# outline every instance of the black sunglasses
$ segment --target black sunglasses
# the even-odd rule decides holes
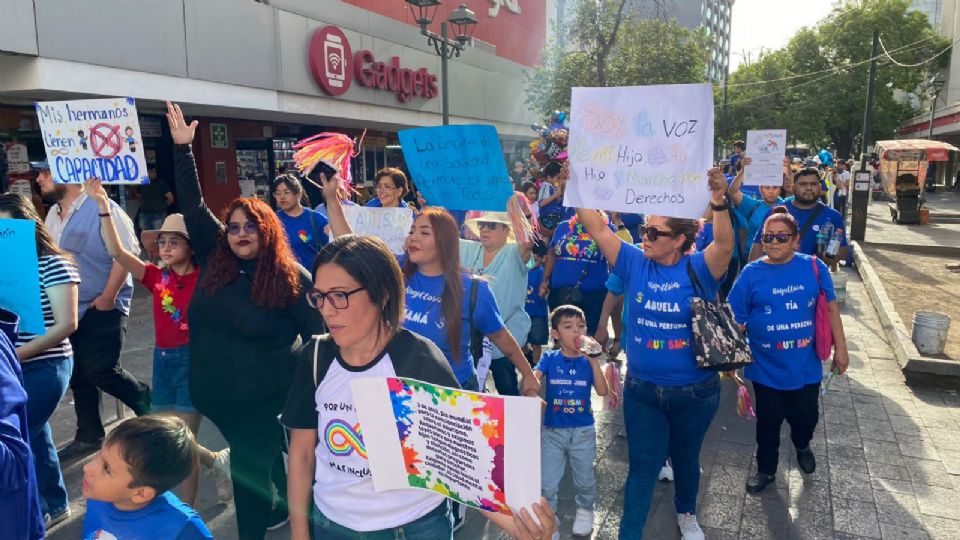
[[[772,243],[775,241],[780,244],[787,243],[794,235],[794,233],[789,233],[781,232],[779,233],[763,233],[761,237],[763,243]]]
[[[678,236],[678,233],[666,231],[662,231],[654,227],[639,226],[639,230],[641,237],[647,237],[651,242],[655,242],[661,237],[674,237]]]
[[[242,226],[238,223],[232,222],[228,224],[227,231],[229,235],[234,236],[239,235],[242,227],[244,232],[250,235],[256,234],[259,229],[258,224],[252,221],[246,221]]]
[[[497,230],[501,224],[497,222],[489,222],[481,221],[477,223],[478,230],[483,230],[487,229],[491,230]]]

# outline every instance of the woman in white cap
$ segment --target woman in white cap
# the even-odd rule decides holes
[[[152,296],[156,346],[154,350],[151,404],[151,412],[171,413],[182,419],[197,436],[202,417],[191,403],[189,388],[189,326],[187,309],[196,287],[199,274],[183,215],[178,213],[167,216],[160,229],[143,231],[141,238],[144,245],[152,255],[158,252],[162,267],[144,261],[124,248],[111,217],[107,195],[99,180],[88,180],[84,186],[87,196],[98,202],[101,219],[101,233],[109,255],[143,285]],[[213,452],[200,446],[200,462],[217,473],[217,491],[221,499],[230,500],[229,449]],[[192,506],[196,499],[199,470],[197,469],[177,489],[183,501]]]
[[[479,241],[461,239],[459,243],[460,262],[463,268],[480,276],[488,277],[491,289],[499,307],[501,316],[507,329],[518,344],[526,343],[531,324],[531,320],[525,309],[527,285],[532,242],[525,230],[516,231],[507,212],[486,212],[481,215],[466,220],[466,226]],[[520,396],[516,369],[503,352],[492,345],[492,357],[490,368],[498,394]],[[508,205],[512,213],[517,214],[516,204],[512,199]],[[523,218],[515,215],[518,219],[513,222],[523,223]]]

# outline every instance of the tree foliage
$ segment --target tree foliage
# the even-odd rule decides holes
[[[860,141],[868,82],[873,28],[880,29],[883,44],[894,59],[903,64],[915,64],[929,59],[951,45],[934,31],[923,14],[908,11],[910,0],[865,0],[834,11],[814,27],[801,29],[783,48],[762,56],[757,62],[742,66],[729,78],[728,101],[729,141],[744,137],[747,129],[786,128],[791,142],[807,143],[814,147],[834,145],[841,157],[852,156]],[[900,67],[884,57],[881,49],[874,100],[873,141],[892,137],[897,127],[920,112],[907,100],[902,98],[904,92],[925,92],[924,84],[932,72],[949,64],[949,52],[919,67]],[[724,134],[724,118],[722,113],[717,115],[718,133]],[[722,104],[722,90],[716,94],[719,114]]]
[[[533,109],[544,114],[554,110],[569,110],[571,88],[702,82],[706,80],[706,60],[710,50],[710,40],[705,33],[684,28],[675,21],[658,18],[644,19],[634,15],[626,0],[579,1],[569,23],[558,29],[565,39],[549,45],[543,55],[543,63],[528,80],[527,104]]]

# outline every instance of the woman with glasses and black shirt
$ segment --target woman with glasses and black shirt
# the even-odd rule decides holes
[[[757,494],[775,481],[779,452],[781,425],[785,419],[791,426],[791,436],[800,470],[808,475],[815,471],[816,463],[810,444],[819,416],[818,403],[823,368],[815,347],[815,315],[820,290],[825,292],[835,344],[833,366],[841,375],[846,369],[849,361],[842,322],[830,273],[825,262],[799,252],[800,238],[797,221],[784,206],[777,206],[765,221],[760,233],[764,257],[746,266],[731,290],[728,300],[737,321],[745,327],[755,362],[745,368],[744,373],[753,383],[756,401],[757,474],[746,483],[746,491]]]
[[[704,299],[714,300],[732,255],[734,240],[725,194],[728,184],[718,168],[709,171],[710,201],[714,214],[714,241],[701,252],[691,252],[699,227],[698,220],[647,216],[642,249],[617,237],[599,212],[578,208],[577,213],[583,225],[626,288],[625,300],[630,318],[623,322],[630,340],[625,345],[628,371],[624,387],[623,411],[628,442],[629,466],[619,538],[639,540],[642,536],[657,478],[666,457],[671,457],[675,475],[675,501],[678,524],[683,540],[702,540],[704,536],[695,516],[700,476],[699,456],[704,437],[719,405],[720,383],[716,372],[698,368],[693,347],[692,316],[689,300],[699,293]]]
[[[283,466],[280,455],[284,432],[276,419],[287,397],[296,364],[298,346],[322,329],[320,314],[308,305],[303,293],[313,287],[310,275],[297,261],[290,249],[282,223],[268,205],[255,198],[237,198],[228,206],[222,223],[209,209],[202,198],[191,146],[198,122],[187,124],[179,107],[168,103],[167,116],[173,141],[177,192],[197,264],[202,268],[196,292],[189,305],[190,335],[190,396],[197,410],[216,424],[231,448],[231,466],[239,539],[262,539],[269,524],[283,523],[282,508],[273,513],[271,477],[283,485]]]

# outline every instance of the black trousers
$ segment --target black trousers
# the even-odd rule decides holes
[[[213,396],[206,392],[191,391],[191,398],[198,411],[212,421],[222,433],[231,450],[230,463],[239,538],[243,540],[260,540],[264,537],[268,520],[271,513],[273,485],[277,486],[282,499],[286,499],[286,478],[281,455],[284,439],[283,429],[277,418],[286,400],[288,389],[284,388],[271,395],[253,398]]]
[[[124,339],[127,316],[118,310],[102,311],[89,308],[79,322],[78,328],[70,338],[74,353],[74,367],[69,386],[73,392],[77,422],[76,441],[96,442],[104,437],[104,430],[99,411],[100,399],[99,389],[119,399],[139,416],[149,412],[150,402],[150,388],[144,383],[139,381],[120,366],[120,356]]]
[[[819,418],[819,399],[820,383],[814,383],[795,390],[779,390],[753,381],[757,417],[756,430],[758,471],[772,476],[776,473],[779,454],[781,424],[786,420],[791,428],[791,439],[796,449],[804,449],[808,448]]]

